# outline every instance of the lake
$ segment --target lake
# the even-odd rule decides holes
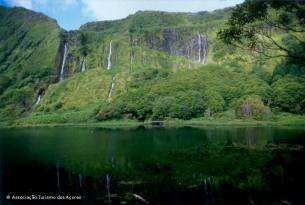
[[[117,129],[95,128],[16,128],[0,129],[0,204],[165,204],[199,204],[203,205],[214,204],[305,204],[305,128],[299,127],[239,127],[219,126],[198,128],[123,128]]]

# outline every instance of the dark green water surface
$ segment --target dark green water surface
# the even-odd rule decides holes
[[[28,128],[0,129],[0,204],[149,204],[249,204],[305,204],[305,128],[297,127],[282,128],[268,127],[207,127],[203,128],[144,128],[122,129],[80,128]],[[57,199],[12,199],[13,196],[27,197],[32,195],[53,196]],[[62,199],[57,196],[78,196],[78,199]]]

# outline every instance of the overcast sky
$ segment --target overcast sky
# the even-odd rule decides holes
[[[0,0],[0,5],[11,7],[12,6],[21,6],[32,10],[41,12],[57,20],[60,26],[68,30],[80,28],[79,26],[89,21],[121,19],[140,10],[153,10],[177,12],[187,12],[210,11],[235,5],[243,2],[245,0]]]

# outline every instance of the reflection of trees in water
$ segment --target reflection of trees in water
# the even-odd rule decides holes
[[[24,161],[34,160],[36,168],[25,168],[26,172],[33,171],[32,175],[37,174],[39,169],[41,173],[51,172],[53,192],[56,192],[56,162],[60,160],[60,167],[59,172],[61,193],[69,187],[74,190],[83,190],[90,193],[92,197],[102,197],[108,195],[105,191],[105,177],[108,173],[111,178],[111,194],[123,196],[128,192],[139,194],[149,201],[164,197],[164,194],[174,189],[182,192],[187,191],[194,193],[199,190],[202,196],[204,191],[204,181],[211,177],[213,187],[224,186],[228,184],[232,187],[243,191],[259,189],[262,185],[262,180],[268,186],[274,183],[267,180],[269,176],[264,175],[267,173],[271,176],[278,172],[284,172],[289,179],[288,164],[284,170],[281,164],[285,158],[281,157],[275,161],[271,152],[260,149],[251,149],[263,147],[269,149],[265,146],[269,141],[279,138],[277,143],[281,143],[279,136],[295,136],[294,130],[285,131],[262,127],[227,127],[215,128],[211,127],[202,129],[161,129],[134,131],[106,131],[93,133],[86,131],[79,132],[79,135],[71,137],[71,132],[66,138],[42,135],[30,137],[29,141],[20,137],[18,142],[14,141],[14,145],[10,151],[19,156],[24,156]],[[33,150],[29,153],[20,154],[19,149],[25,150],[24,146]],[[43,166],[52,166],[49,171],[43,170]],[[282,185],[289,182],[284,180]],[[298,131],[297,136],[303,134]],[[270,167],[271,171],[265,171]],[[268,163],[272,160],[272,164]]]
[[[254,139],[255,141],[254,137],[255,133],[253,128],[245,128],[244,134],[245,138],[245,141],[246,145],[251,146],[254,144]]]

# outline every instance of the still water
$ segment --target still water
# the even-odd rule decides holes
[[[74,128],[34,128],[0,129],[0,204],[133,204],[199,204],[203,205],[216,204],[247,204],[251,205],[260,204],[305,204],[305,128],[295,127],[216,127],[194,128],[140,128],[130,129]]]

